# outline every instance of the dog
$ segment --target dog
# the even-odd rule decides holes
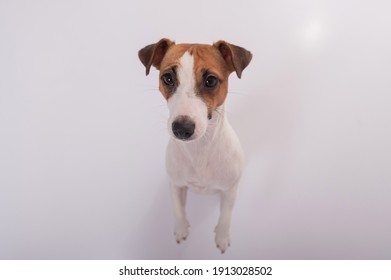
[[[156,43],[145,46],[138,53],[139,58],[144,66],[148,75],[152,65],[160,72],[159,90],[167,102],[169,111],[168,128],[170,138],[166,152],[166,169],[171,181],[172,200],[175,217],[174,235],[178,244],[187,238],[189,233],[189,223],[186,217],[186,212],[185,208],[188,189],[197,193],[208,194],[218,193],[220,197],[220,214],[215,231],[215,244],[223,254],[231,244],[231,218],[240,177],[242,172],[244,159],[243,152],[237,136],[228,121],[224,109],[224,104],[228,91],[228,77],[234,71],[240,79],[242,72],[248,65],[252,58],[252,53],[243,48],[224,41],[219,41],[211,45],[201,44],[177,44],[169,39],[164,38]]]

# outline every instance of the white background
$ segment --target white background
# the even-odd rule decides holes
[[[387,259],[391,259],[391,18],[389,1],[246,1],[11,1],[1,0],[0,8],[0,259]],[[246,153],[246,164],[234,213],[231,248],[222,256],[215,247],[213,231],[218,215],[218,197],[189,194],[188,217],[191,224],[189,239],[178,246],[173,238],[173,219],[164,156],[168,135],[166,128],[167,108],[159,92],[157,71],[153,70],[147,78],[136,52],[145,45],[158,41],[162,36],[179,42],[211,43],[220,39],[245,47],[253,53],[254,58],[240,80],[232,74],[227,104],[228,116],[238,134]]]

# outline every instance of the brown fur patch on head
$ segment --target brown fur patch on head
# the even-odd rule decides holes
[[[230,73],[225,61],[218,50],[213,45],[195,44],[178,44],[170,47],[161,63],[160,72],[160,76],[165,75],[163,73],[176,72],[172,70],[180,67],[179,61],[186,51],[193,56],[194,62],[194,69],[193,69],[196,81],[195,93],[201,97],[207,105],[209,113],[213,112],[217,107],[223,104],[228,90],[228,77]],[[218,82],[215,88],[207,88],[205,85],[205,80],[210,75],[216,76]],[[172,90],[165,87],[161,78],[159,88],[165,98],[168,99],[173,94]],[[182,81],[176,81],[178,84]]]
[[[179,60],[188,49],[190,45],[186,44],[179,44],[177,45],[173,45],[169,48],[164,57],[161,63],[160,68],[160,74],[159,89],[162,94],[165,98],[165,99],[169,99],[175,91],[180,82],[177,77],[177,70],[180,65]],[[163,79],[163,75],[167,74],[167,73],[171,75],[175,81],[175,87],[169,88],[164,85]]]
[[[242,72],[250,62],[252,57],[251,53],[243,48],[228,43],[224,41],[219,41],[212,45],[200,44],[176,44],[168,39],[161,39],[158,43],[147,46],[138,52],[140,59],[146,67],[146,73],[148,74],[151,65],[155,66],[160,72],[160,81],[159,88],[163,96],[168,100],[175,91],[180,82],[177,77],[177,71],[180,66],[180,59],[187,51],[194,57],[194,72],[196,83],[194,91],[199,97],[203,99],[208,108],[208,117],[218,107],[224,103],[228,90],[228,78],[231,72],[235,71],[240,79]],[[206,81],[208,77],[213,80],[217,79],[217,84],[212,87],[208,86]],[[167,86],[164,82],[168,78],[174,81],[173,86]]]
[[[228,89],[228,78],[230,73],[226,66],[226,63],[217,49],[210,45],[199,45],[193,49],[194,65],[194,70],[196,81],[196,92],[204,101],[207,105],[209,114],[210,114],[223,104],[227,95]],[[207,78],[211,76],[217,78],[217,83],[215,87],[208,88],[205,83]]]

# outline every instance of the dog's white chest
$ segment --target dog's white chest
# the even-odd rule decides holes
[[[224,187],[223,183],[217,171],[213,167],[206,163],[198,166],[193,166],[183,173],[188,173],[188,178],[183,178],[187,187],[192,191],[197,193],[206,194],[212,194],[220,190]]]
[[[196,142],[190,143],[180,142],[171,138],[167,148],[166,161],[166,165],[167,171],[173,183],[178,186],[186,186],[191,190],[198,193],[209,194],[224,190],[236,183],[239,179],[241,174],[243,161],[243,155],[241,147],[236,135],[228,123],[225,123],[224,129],[220,131],[217,137],[210,139],[205,139],[207,142]]]

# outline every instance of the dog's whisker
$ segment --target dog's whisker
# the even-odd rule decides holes
[[[147,94],[154,93],[159,93],[159,89],[157,88],[146,88],[142,90],[142,93],[149,93]]]
[[[251,96],[250,94],[238,92],[234,93],[236,92],[231,93],[231,92],[227,94],[234,96],[235,98],[238,97],[247,97]]]

